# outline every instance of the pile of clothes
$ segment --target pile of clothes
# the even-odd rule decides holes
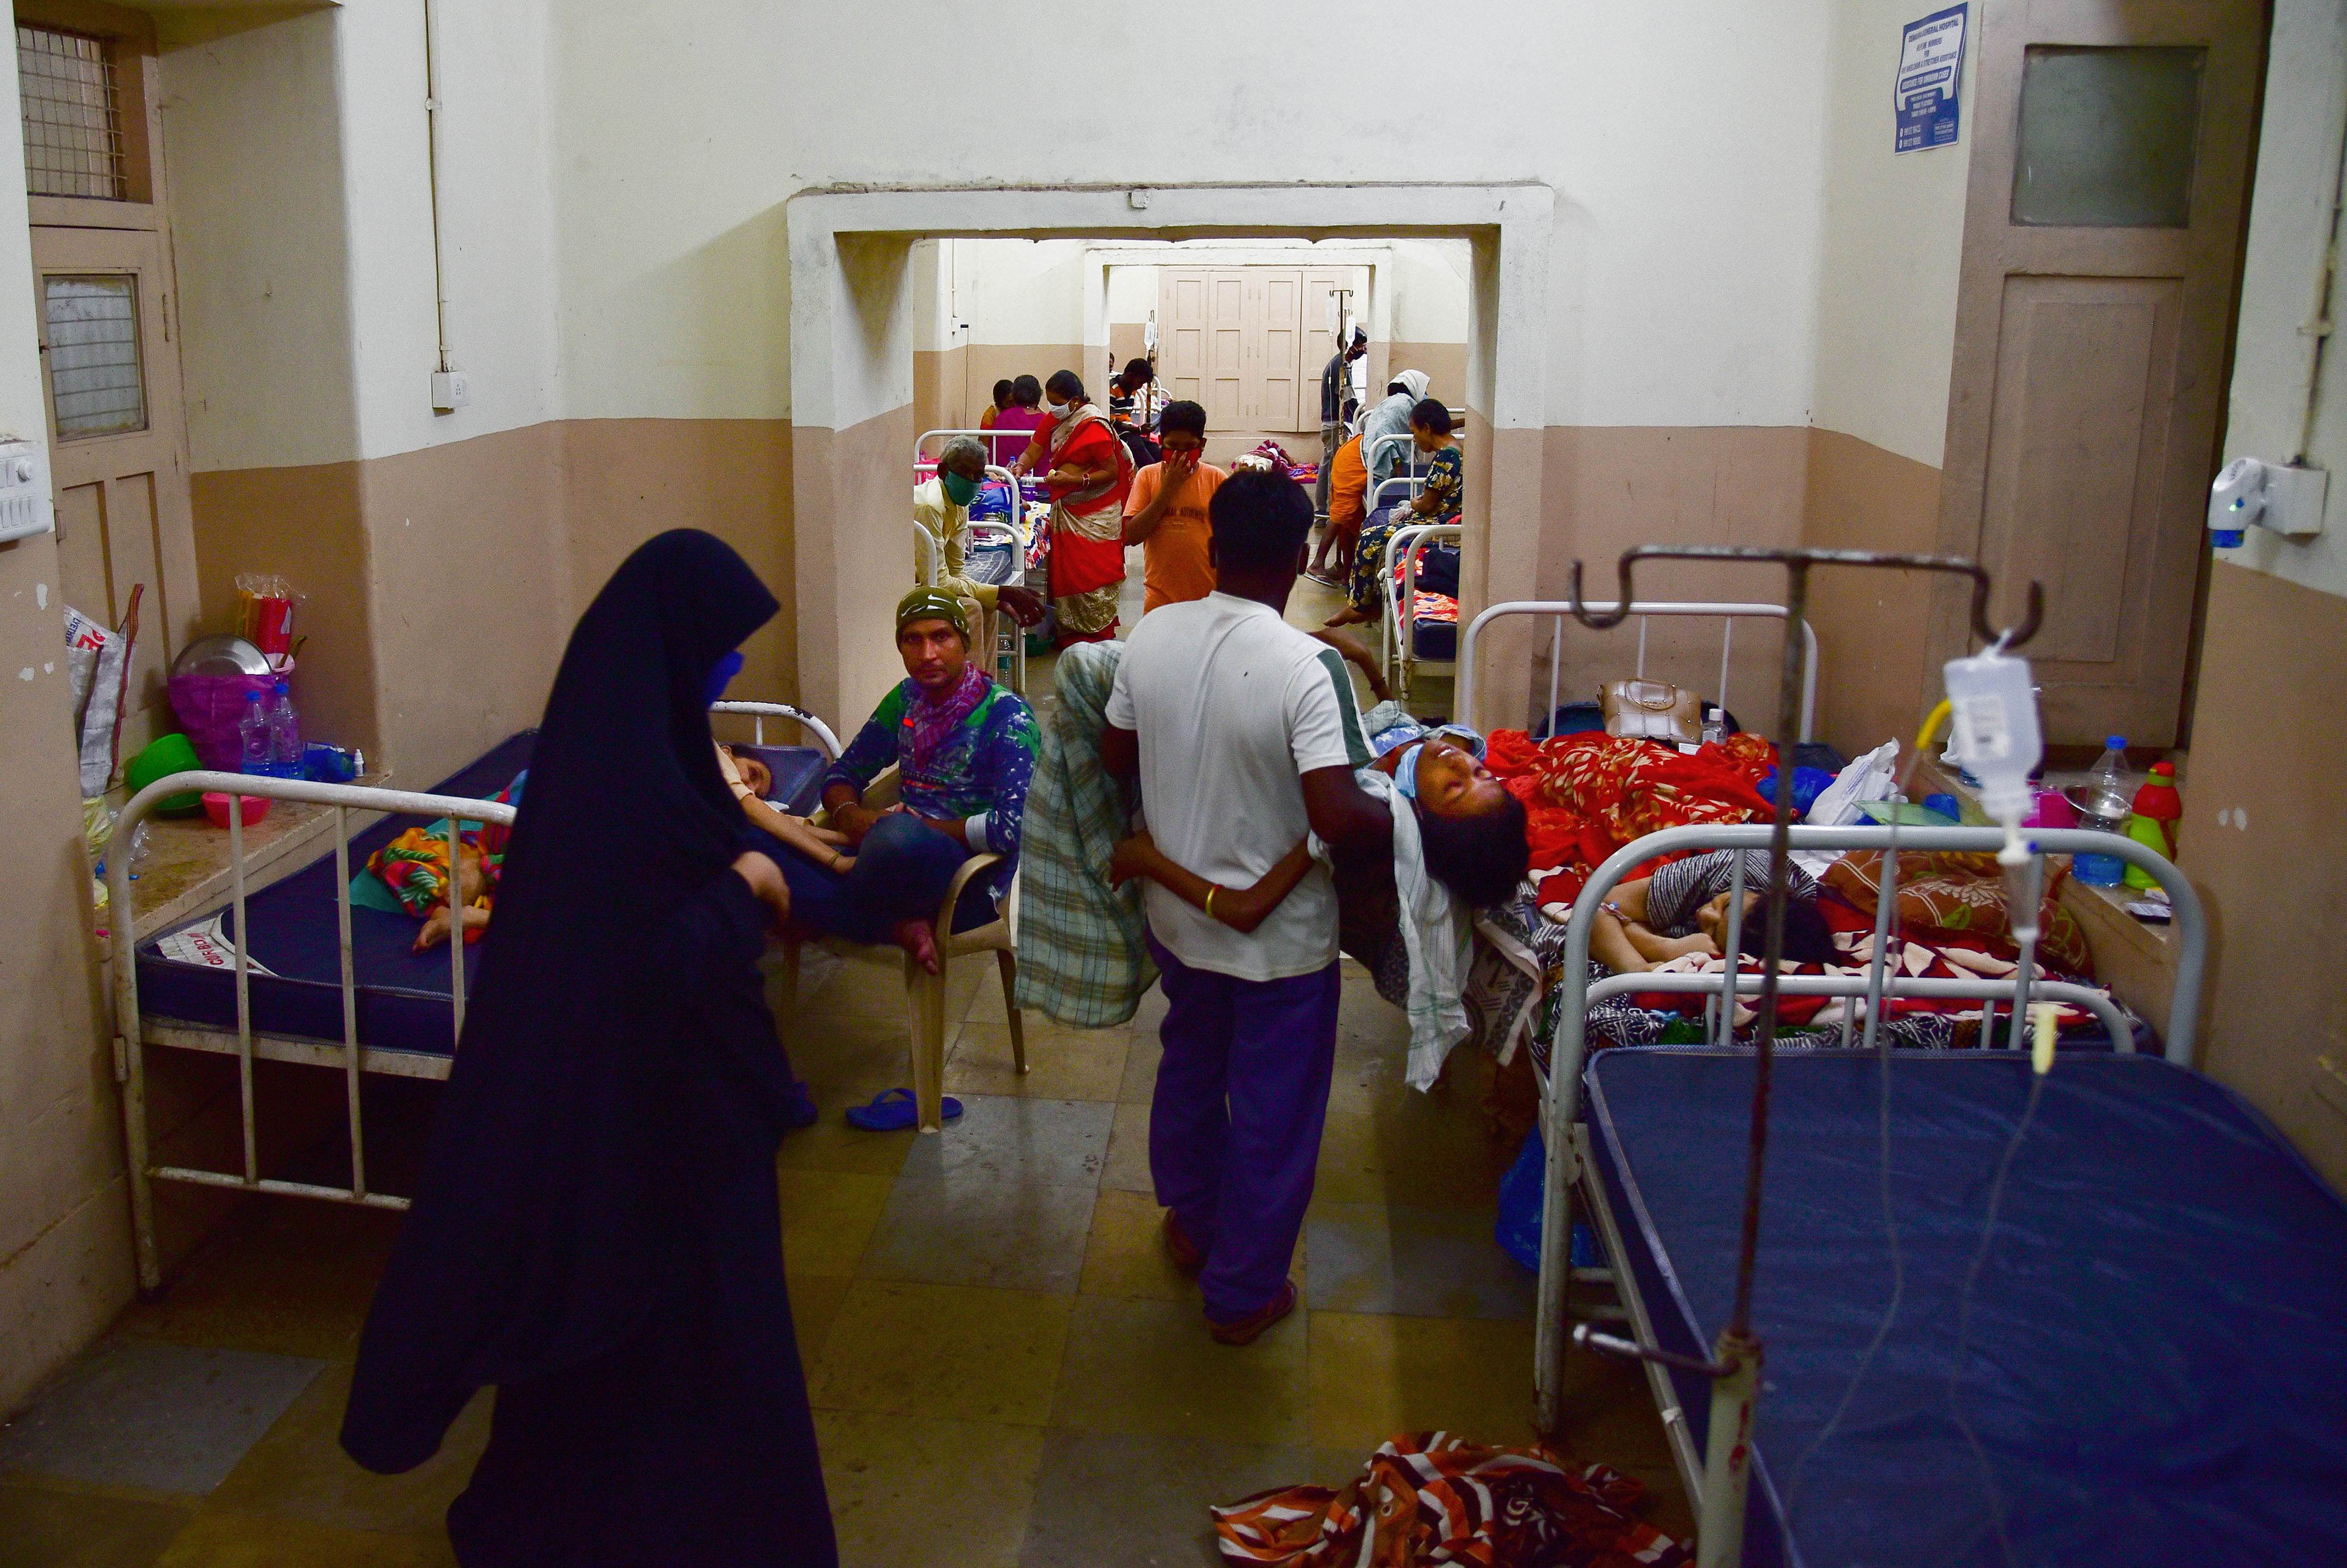
[[[1443,1563],[1582,1568],[1676,1568],[1694,1562],[1692,1553],[1636,1516],[1645,1489],[1637,1480],[1603,1464],[1579,1465],[1544,1450],[1484,1446],[1439,1432],[1396,1437],[1381,1446],[1359,1476],[1340,1489],[1298,1485],[1212,1508],[1220,1553],[1226,1562],[1277,1568],[1408,1568]]]

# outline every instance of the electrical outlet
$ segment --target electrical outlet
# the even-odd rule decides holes
[[[0,441],[0,541],[53,531],[55,525],[45,446],[33,441]]]
[[[470,401],[470,380],[468,373],[458,371],[435,373],[431,384],[432,405],[436,412],[451,412],[467,406]]]
[[[2292,466],[2269,466],[2265,487],[2266,504],[2263,525],[2288,538],[2303,538],[2322,533],[2328,472],[2320,468]]]

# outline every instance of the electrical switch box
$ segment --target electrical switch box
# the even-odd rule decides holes
[[[470,382],[468,374],[461,371],[436,372],[432,377],[431,385],[432,405],[436,412],[452,412],[467,406],[470,400]]]
[[[0,542],[54,531],[55,522],[46,448],[39,441],[0,440]]]

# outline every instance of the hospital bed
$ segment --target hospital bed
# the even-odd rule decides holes
[[[2168,893],[2178,962],[2164,1051],[2142,1055],[2097,994],[2034,980],[2029,996],[2105,1011],[2111,1051],[2060,1051],[2034,1104],[2028,1053],[2005,1049],[1925,1051],[1778,1046],[1753,1324],[1766,1348],[1741,1556],[1746,1563],[2347,1562],[2347,1425],[2337,1419],[2347,1358],[2347,1209],[2256,1112],[2190,1069],[2208,927],[2191,886],[2155,851],[2105,835],[2048,830],[2032,835],[2044,853],[2112,852],[2144,868]],[[1594,1226],[1604,1266],[1574,1269],[1562,1243],[1543,1246],[1536,1378],[1543,1419],[1561,1416],[1569,1336],[1600,1345],[1599,1320],[1625,1316],[1689,1498],[1701,1499],[1711,1388],[1704,1370],[1731,1293],[1756,1053],[1717,1044],[1588,1052],[1583,1011],[1609,989],[1720,989],[1724,975],[1587,978],[1588,922],[1619,880],[1656,854],[1765,846],[1770,830],[1760,825],[1675,828],[1625,846],[1592,875],[1571,919],[1552,1069],[1543,1084],[1548,1161],[1543,1239],[1569,1236],[1577,1215]],[[1993,852],[2001,829],[1901,827],[1898,849]],[[1794,850],[1888,849],[1891,828],[1793,828]],[[1620,1305],[1570,1324],[1567,1287],[1610,1286]],[[1873,972],[1831,984],[1895,999],[1917,983]],[[2015,982],[1978,980],[1966,994],[2012,998]],[[1785,978],[1787,994],[1823,989],[1825,980]]]
[[[1755,1563],[2347,1562],[2347,1425],[2336,1418],[2347,1357],[2347,1208],[2252,1110],[2190,1070],[2208,929],[2192,886],[2155,851],[2107,835],[2046,831],[2031,835],[2043,853],[2113,853],[2144,868],[2169,896],[2178,964],[2163,1050],[2139,1054],[2130,1020],[2101,992],[2035,978],[2027,997],[2084,1008],[2100,1018],[2109,1050],[2062,1050],[2034,1105],[2026,1051],[1899,1050],[1778,1044],[1753,1325],[1765,1348],[1740,1553],[1700,1560]],[[1540,1074],[1546,1161],[1535,1384],[1542,1430],[1563,1425],[1572,1345],[1635,1350],[1698,1521],[1698,1547],[1733,1535],[1704,1490],[1713,1348],[1732,1293],[1757,1053],[1732,1046],[1724,974],[1589,977],[1594,912],[1633,871],[1658,855],[1767,846],[1767,825],[1674,827],[1624,846],[1591,875],[1566,925],[1553,1050]],[[1590,1050],[1588,1009],[1612,994],[1653,990],[1706,993],[1715,1004],[1703,1045]],[[1982,1039],[2008,1041],[2016,980],[1921,981],[1872,966],[1862,977],[1781,977],[1782,994],[1864,995],[1869,1020],[1900,997],[1960,995],[1987,1003]],[[1893,850],[1891,826],[1791,829],[1794,851]],[[1999,829],[1901,827],[1896,850],[1994,851]],[[1467,630],[1459,709],[1472,713],[1475,641],[1496,618],[1561,611],[1564,606],[1496,605]],[[1632,614],[1783,616],[1781,606],[1633,604]],[[1576,1267],[1568,1239],[1585,1217],[1601,1255]],[[1800,735],[1813,722],[1816,651],[1808,640]],[[1562,627],[1551,640],[1548,714],[1557,711]],[[1889,888],[1878,901],[1876,953],[1896,900]]]
[[[1389,538],[1388,557],[1400,563],[1400,569],[1382,572],[1381,655],[1398,696],[1407,706],[1412,700],[1413,678],[1422,666],[1438,675],[1455,674],[1458,635],[1456,595],[1440,596],[1450,604],[1447,617],[1422,614],[1418,577],[1422,558],[1429,546],[1459,543],[1463,532],[1458,524],[1419,524],[1396,529]]]
[[[411,950],[418,922],[404,915],[353,905],[350,879],[377,849],[416,823],[445,823],[452,837],[473,824],[510,825],[516,808],[487,800],[528,766],[535,731],[507,739],[425,793],[203,771],[169,775],[136,794],[116,817],[106,857],[111,909],[110,959],[117,1015],[113,1062],[122,1098],[138,1286],[150,1294],[161,1286],[151,1184],[160,1181],[404,1210],[408,1200],[371,1189],[367,1180],[361,1074],[445,1081],[451,1067],[479,951],[459,940],[424,955]],[[199,789],[323,805],[333,810],[333,850],[261,889],[248,888],[244,831],[233,802],[227,834],[231,893],[225,904],[150,932],[135,928],[129,855],[115,853],[163,799]],[[344,1074],[350,1182],[345,1186],[264,1176],[260,1172],[254,1067],[260,1061],[338,1069]],[[146,1052],[161,1048],[233,1058],[237,1063],[242,1168],[226,1172],[155,1161],[149,1119]],[[720,701],[711,711],[749,720],[753,747],[774,773],[774,800],[797,812],[812,812],[840,742],[821,719],[784,703]],[[767,721],[788,720],[814,744],[768,746]]]

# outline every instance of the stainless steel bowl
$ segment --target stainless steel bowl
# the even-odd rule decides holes
[[[251,641],[234,635],[203,637],[187,645],[173,661],[170,674],[240,675],[266,675],[272,671],[267,657]]]

